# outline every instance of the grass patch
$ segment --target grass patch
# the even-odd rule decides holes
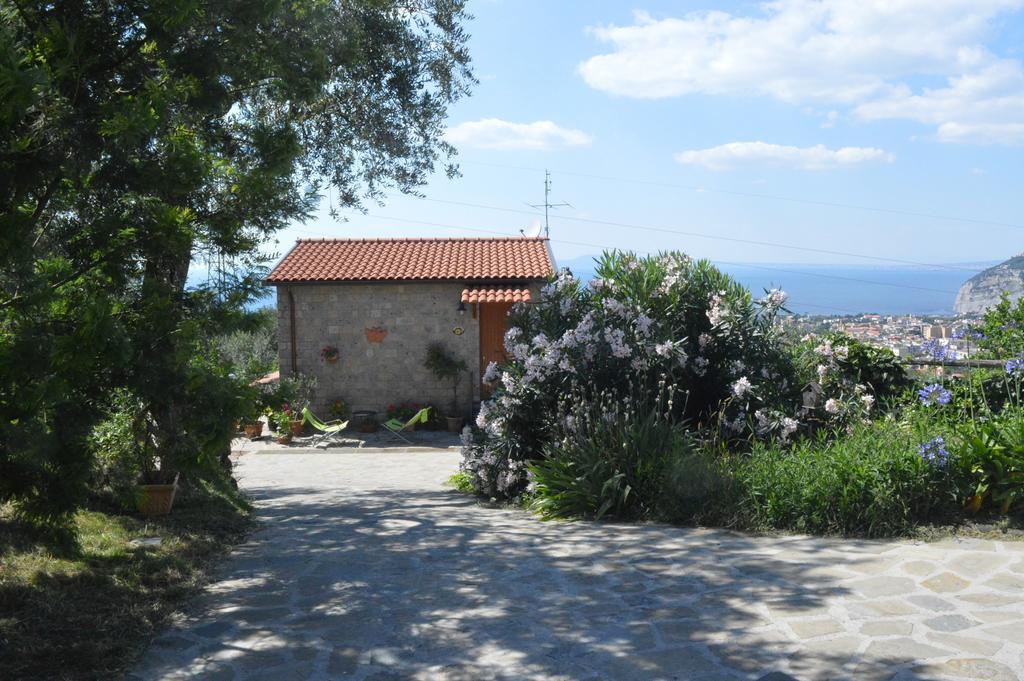
[[[209,568],[230,546],[240,541],[251,527],[251,508],[236,491],[201,481],[187,491],[181,490],[171,515],[157,520],[86,509],[73,518],[73,534],[56,535],[18,521],[8,509],[0,508],[0,665],[5,679],[58,679],[65,680],[114,678],[126,671],[171,613],[206,581]],[[132,548],[130,541],[145,537],[161,537],[160,548]]]

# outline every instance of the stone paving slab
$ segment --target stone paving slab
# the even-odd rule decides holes
[[[233,553],[217,578],[171,629],[156,639],[130,679],[336,679],[377,680],[646,679],[806,681],[822,679],[881,680],[1014,681],[1024,671],[1024,543],[950,539],[934,543],[825,539],[799,536],[755,537],[726,531],[625,524],[540,522],[518,510],[485,507],[442,487],[460,459],[456,451],[372,451],[240,456],[238,470],[242,486],[255,497],[263,527]]]

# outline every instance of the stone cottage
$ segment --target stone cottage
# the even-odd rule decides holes
[[[432,404],[447,412],[452,398],[451,383],[441,383],[424,367],[428,343],[438,341],[467,364],[467,371],[459,386],[459,411],[466,414],[482,397],[481,375],[490,361],[504,359],[503,339],[509,310],[513,303],[536,301],[540,288],[554,270],[554,261],[547,238],[343,239],[299,240],[265,280],[277,288],[279,361],[282,377],[299,372],[319,379],[315,409],[322,412],[335,398],[343,398],[353,410],[374,410],[381,417],[389,404],[405,401]]]

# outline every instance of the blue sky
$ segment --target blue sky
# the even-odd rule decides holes
[[[698,257],[731,262],[884,264],[844,253],[927,263],[997,261],[1024,250],[1021,182],[1024,177],[1024,0],[908,0],[896,3],[782,1],[774,4],[705,2],[550,2],[483,0],[471,4],[470,49],[480,86],[451,110],[449,136],[460,150],[461,179],[438,176],[424,189],[428,201],[390,194],[385,203],[339,223],[324,214],[280,234],[277,250],[285,251],[297,237],[458,236],[517,233],[537,218],[525,204],[543,201],[543,168],[552,170],[553,201],[573,204],[552,213],[551,235],[557,259],[567,261],[612,247],[644,251],[679,249]]]

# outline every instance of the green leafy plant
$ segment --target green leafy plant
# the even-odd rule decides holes
[[[648,517],[654,512],[664,493],[668,464],[690,451],[692,443],[685,429],[672,422],[670,390],[663,385],[663,390],[654,400],[638,394],[625,401],[615,393],[605,392],[590,400],[580,394],[568,395],[562,404],[561,415],[553,426],[556,436],[546,448],[544,458],[527,465],[532,479],[532,509],[544,518],[587,516],[599,519],[607,515],[622,518]]]
[[[218,353],[222,360],[230,364],[239,379],[247,382],[260,378],[277,369],[278,365],[277,330],[277,317],[276,310],[261,310],[242,318],[239,323],[241,328],[231,333],[218,335],[214,341]]]
[[[472,480],[469,475],[463,472],[457,472],[447,479],[446,484],[461,493],[468,494],[472,494],[474,491]]]
[[[449,412],[449,416],[456,416],[458,412],[458,387],[463,375],[467,370],[466,362],[449,352],[441,343],[434,342],[428,345],[425,362],[426,368],[439,380],[446,380],[451,382],[453,392]]]
[[[921,444],[915,432],[891,418],[857,426],[847,435],[832,440],[822,436],[801,442],[790,449],[783,449],[768,443],[756,443],[748,457],[737,462],[737,471],[741,492],[741,510],[751,525],[814,533],[884,536],[909,532],[915,524],[946,508],[955,496],[955,479],[947,464],[930,464],[920,453]]]
[[[1024,497],[1024,411],[1017,409],[1009,409],[983,421],[961,424],[957,458],[963,482],[961,495],[964,503],[972,512],[977,512],[989,504],[1005,515]]]
[[[1004,292],[1001,296],[999,303],[987,309],[983,317],[982,323],[976,333],[978,347],[990,356],[1000,359],[1017,356],[1024,352],[1024,298],[1012,302],[1008,293]],[[1024,258],[1019,256],[1013,259],[1017,266],[1024,264]]]

